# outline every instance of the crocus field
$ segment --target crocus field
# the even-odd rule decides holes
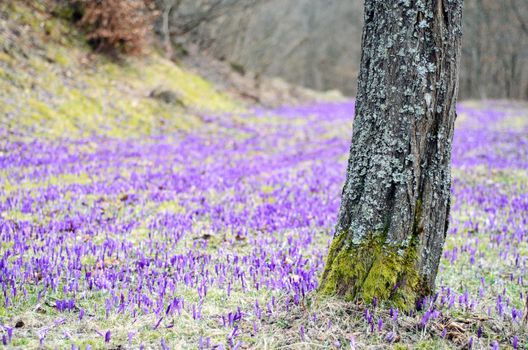
[[[0,338],[8,348],[131,349],[343,348],[355,349],[384,347],[528,349],[528,264],[528,107],[522,103],[492,101],[460,104],[453,150],[453,196],[451,222],[437,281],[437,294],[420,302],[416,310],[407,315],[387,305],[364,305],[318,296],[316,290],[336,220],[350,141],[354,104],[350,102],[204,116],[200,125],[191,131],[129,139],[105,137],[47,139],[2,132],[0,155]]]

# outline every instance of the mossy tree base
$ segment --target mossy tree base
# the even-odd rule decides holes
[[[341,233],[335,237],[330,249],[325,269],[319,289],[320,293],[327,295],[337,295],[342,296],[347,300],[361,299],[368,303],[372,302],[375,298],[380,301],[389,301],[401,310],[409,310],[416,305],[416,298],[429,292],[420,281],[419,273],[416,267],[416,249],[414,240],[410,242],[408,246],[388,246],[382,234],[373,234],[361,244],[354,245],[346,240],[346,233]]]

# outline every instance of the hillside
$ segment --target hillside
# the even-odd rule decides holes
[[[0,103],[5,116],[2,120],[2,133],[19,135],[24,132],[49,137],[62,135],[75,136],[85,136],[95,134],[111,136],[130,136],[142,134],[156,134],[173,130],[188,130],[202,123],[200,114],[206,112],[218,113],[240,111],[244,109],[243,103],[219,91],[211,84],[199,76],[184,69],[154,51],[143,57],[124,59],[120,61],[93,53],[79,31],[66,19],[51,15],[40,2],[33,3],[32,8],[22,2],[9,2],[0,5]]]
[[[212,113],[241,112],[250,104],[278,105],[282,103],[297,104],[310,101],[340,99],[338,94],[321,94],[287,84],[279,79],[262,79],[258,81],[240,74],[227,65],[199,53],[186,57],[186,67],[165,58],[163,54],[153,46],[147,54],[139,57],[110,57],[93,52],[80,31],[70,20],[68,11],[57,7],[55,11],[50,11],[43,2],[12,2],[0,4],[0,103],[5,116],[1,122],[1,132],[19,134],[24,131],[36,135],[51,137],[65,135],[72,137],[93,135],[118,136],[153,135],[180,130],[189,130],[203,123],[201,116]],[[202,77],[201,72],[215,82],[213,83]]]

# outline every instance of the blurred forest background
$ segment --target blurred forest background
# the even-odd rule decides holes
[[[218,59],[226,61],[240,72],[268,76],[279,76],[291,83],[318,90],[339,90],[350,96],[355,95],[356,81],[360,58],[363,1],[359,0],[156,0],[161,15],[156,26],[156,31],[179,47],[194,45],[202,52],[206,52]],[[465,0],[463,50],[460,77],[460,99],[485,98],[528,99],[528,0]],[[174,55],[186,53],[181,50]]]

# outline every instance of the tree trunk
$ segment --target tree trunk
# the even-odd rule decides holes
[[[165,50],[165,57],[169,59],[173,58],[172,57],[172,45],[170,37],[169,26],[169,18],[171,10],[171,6],[169,5],[163,10],[162,17],[162,26],[163,42]]]
[[[362,39],[362,53],[352,141],[346,177],[335,235],[328,255],[319,290],[324,294],[337,294],[347,299],[390,300],[403,310],[415,306],[416,298],[432,293],[447,230],[450,201],[451,177],[450,173],[451,149],[456,112],[455,108],[458,86],[458,67],[462,29],[462,0],[365,0],[365,20]]]

